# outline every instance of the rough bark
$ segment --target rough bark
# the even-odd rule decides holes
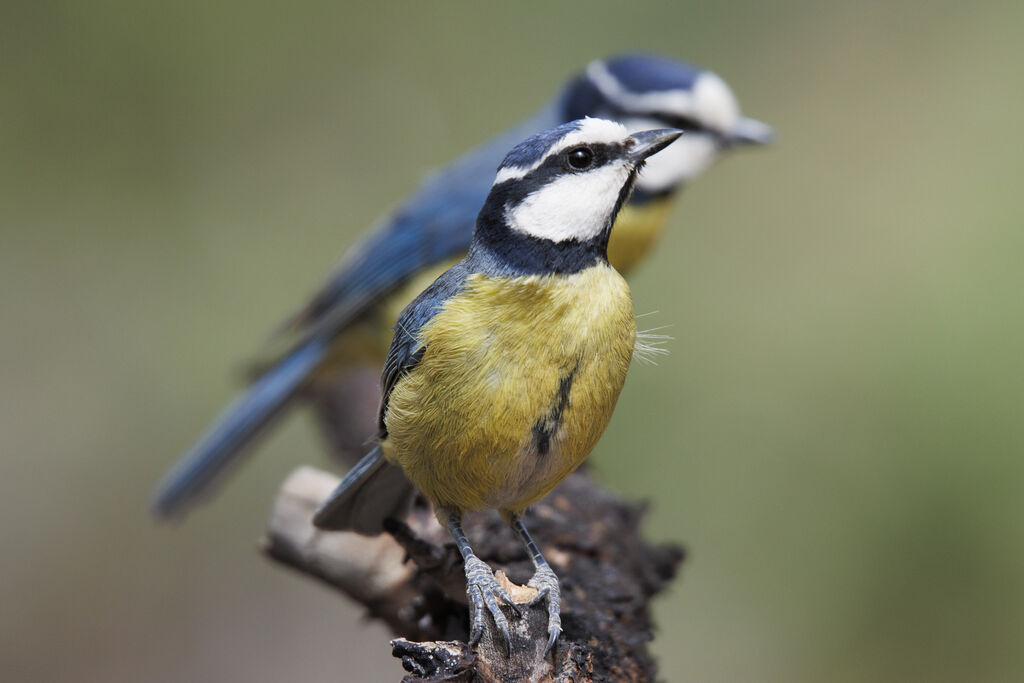
[[[372,539],[354,534],[317,531],[309,522],[313,511],[339,481],[334,475],[302,467],[285,482],[275,502],[264,547],[269,557],[330,584],[366,606],[370,615],[386,622],[398,637],[391,646],[408,673],[403,681],[588,681],[653,680],[656,669],[646,645],[653,638],[649,602],[675,575],[684,553],[675,545],[652,546],[641,540],[638,527],[644,511],[641,505],[623,502],[582,473],[575,473],[528,513],[524,521],[561,580],[563,634],[549,657],[543,656],[548,620],[544,603],[524,607],[521,619],[505,608],[513,630],[511,648],[495,640],[492,624],[475,650],[466,646],[468,619],[461,557],[426,503],[418,505],[407,520],[390,525],[389,534]],[[532,564],[512,532],[492,512],[468,515],[463,525],[478,557],[523,585],[532,575]],[[534,589],[513,585],[510,590],[517,602],[528,603]]]

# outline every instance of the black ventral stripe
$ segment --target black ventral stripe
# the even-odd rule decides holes
[[[573,382],[579,366],[578,361],[576,366],[565,376],[560,379],[559,385],[552,405],[547,416],[537,421],[533,428],[533,439],[535,450],[539,456],[544,456],[549,452],[551,439],[561,426],[563,414],[568,404]]]

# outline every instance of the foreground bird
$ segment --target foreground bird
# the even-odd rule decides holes
[[[254,440],[274,418],[284,412],[301,389],[327,385],[359,367],[379,367],[385,360],[396,316],[420,291],[467,252],[475,219],[490,187],[491,175],[507,150],[529,135],[584,116],[599,116],[620,122],[630,131],[669,126],[688,133],[651,161],[628,203],[621,211],[608,247],[610,262],[625,275],[648,253],[666,222],[669,207],[680,188],[703,172],[725,151],[741,144],[769,142],[773,132],[767,125],[743,116],[731,89],[715,74],[684,63],[647,55],[628,55],[594,62],[568,84],[553,102],[522,124],[473,151],[426,182],[418,192],[352,250],[315,296],[277,335],[271,352],[259,364],[261,372],[245,393],[225,409],[211,427],[162,481],[153,505],[156,513],[168,517],[184,511]],[[340,448],[360,451],[367,435],[359,422],[338,431],[351,435]],[[352,415],[330,415],[336,424],[355,419]]]
[[[582,462],[599,439],[610,418],[630,363],[636,337],[633,305],[627,283],[609,263],[607,250],[615,216],[628,198],[643,162],[681,136],[680,130],[662,129],[630,134],[620,124],[597,118],[570,122],[529,139],[514,148],[503,161],[478,219],[468,255],[438,278],[400,314],[383,373],[379,444],[347,476],[313,519],[318,527],[378,534],[387,516],[402,516],[412,495],[410,481],[433,502],[438,519],[449,529],[464,559],[471,616],[470,643],[480,640],[487,610],[508,642],[508,624],[497,600],[513,604],[486,564],[474,555],[460,524],[464,510],[497,509],[528,550],[537,571],[529,583],[548,604],[550,650],[560,631],[558,579],[521,523],[524,509],[547,494]]]

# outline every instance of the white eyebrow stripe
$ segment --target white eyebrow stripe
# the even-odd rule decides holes
[[[570,132],[549,149],[547,153],[537,161],[527,166],[511,166],[500,169],[495,177],[494,184],[521,178],[542,165],[544,161],[566,149],[584,143],[600,144],[605,143],[622,143],[628,135],[626,128],[619,123],[603,119],[586,117],[577,130]]]
[[[523,177],[540,166],[548,156],[547,154],[538,161],[528,166],[512,166],[501,168],[498,172],[493,183],[494,185],[511,180],[518,179]]]
[[[565,149],[583,143],[601,144],[606,143],[622,143],[628,134],[623,125],[617,122],[604,119],[587,117],[582,120],[580,127],[565,136],[552,148],[547,156],[557,153]]]

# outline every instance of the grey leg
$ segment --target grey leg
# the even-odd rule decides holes
[[[560,616],[560,590],[558,578],[525,528],[519,515],[511,515],[509,524],[518,536],[530,555],[536,570],[528,585],[538,590],[538,594],[530,604],[546,599],[548,604],[548,630],[549,636],[545,651],[545,655],[551,650],[561,631]]]
[[[446,527],[454,539],[464,560],[467,586],[467,596],[470,609],[470,645],[476,645],[482,636],[485,623],[485,609],[490,612],[498,631],[504,639],[506,649],[511,641],[508,622],[498,603],[499,598],[509,605],[519,614],[520,609],[513,601],[505,589],[501,587],[488,565],[477,557],[473,552],[462,528],[460,515],[448,513]]]

